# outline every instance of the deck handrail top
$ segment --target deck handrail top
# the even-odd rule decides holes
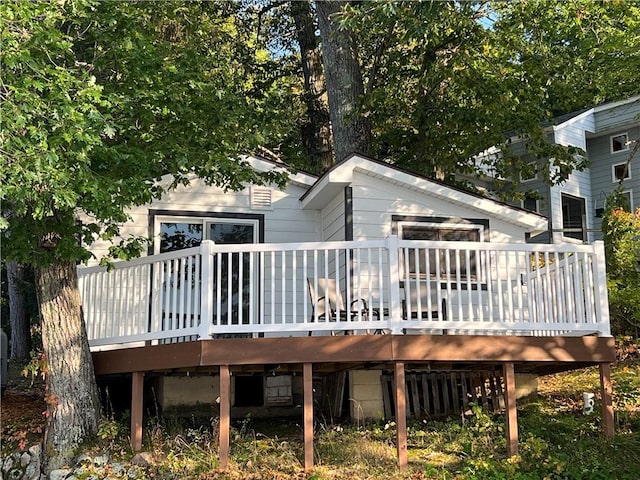
[[[421,248],[484,251],[504,251],[542,253],[591,253],[602,247],[603,241],[597,241],[589,245],[563,244],[547,244],[487,242],[434,241],[430,240],[402,240],[392,235],[383,240],[364,240],[313,242],[272,243],[240,244],[216,244],[209,240],[204,240],[200,246],[132,259],[127,261],[113,261],[109,267],[103,266],[88,266],[80,265],[77,269],[79,275],[86,275],[105,271],[109,268],[118,269],[138,266],[201,254],[207,246],[214,253],[284,252],[289,251],[304,250],[308,251],[317,250],[382,248],[389,247],[389,240],[393,240],[399,248]]]

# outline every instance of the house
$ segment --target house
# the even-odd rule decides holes
[[[591,245],[531,245],[524,240],[548,229],[544,216],[414,175],[386,163],[354,154],[319,177],[301,173],[291,174],[286,189],[250,185],[240,192],[222,192],[195,179],[190,187],[181,187],[151,204],[131,210],[131,222],[122,226],[121,235],[148,235],[154,240],[150,255],[105,269],[94,265],[77,269],[87,330],[97,375],[130,374],[132,395],[132,445],[139,450],[142,437],[142,407],[144,386],[153,380],[165,408],[197,400],[210,409],[219,396],[221,464],[227,462],[229,417],[259,406],[270,416],[303,404],[306,467],[313,462],[313,382],[324,381],[335,408],[348,403],[352,417],[396,415],[400,466],[406,465],[406,415],[429,413],[436,403],[458,411],[474,400],[491,409],[503,400],[508,412],[507,433],[510,454],[517,452],[516,379],[591,365],[601,366],[604,427],[609,436],[613,430],[608,364],[615,358],[610,334],[602,242]],[[246,160],[262,172],[282,166],[251,156]],[[96,243],[94,252],[99,256],[107,246]]]
[[[636,142],[640,141],[640,95],[619,101],[611,102],[569,113],[555,119],[547,128],[549,140],[559,145],[578,147],[584,151],[589,167],[581,171],[573,171],[564,183],[551,186],[543,180],[543,173],[549,166],[549,159],[536,159],[526,152],[527,139],[512,136],[509,148],[531,165],[530,174],[520,178],[519,191],[528,193],[525,200],[512,203],[541,214],[549,219],[549,232],[537,237],[533,241],[556,243],[576,241],[589,243],[602,238],[601,221],[606,197],[622,183],[623,192],[628,198],[630,207],[634,209],[640,206],[640,157],[636,156],[629,169],[625,167]],[[489,178],[481,182],[486,186],[491,183]],[[494,149],[489,154],[501,154]]]

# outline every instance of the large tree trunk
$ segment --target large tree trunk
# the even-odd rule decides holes
[[[371,146],[371,127],[368,118],[358,112],[359,103],[364,93],[363,81],[357,53],[357,46],[349,31],[339,28],[339,13],[347,2],[339,1],[323,1],[317,0],[316,6],[322,43],[322,51],[333,136],[335,156],[338,162],[353,152],[369,153]]]
[[[76,265],[72,262],[63,262],[47,267],[41,267],[36,270],[36,280],[42,325],[43,349],[48,363],[47,382],[48,423],[45,435],[45,470],[50,471],[69,462],[75,448],[83,441],[96,433],[100,412],[100,408],[91,355],[89,351],[87,336],[82,314],[77,280]]]
[[[29,358],[30,350],[30,320],[26,303],[26,299],[24,290],[26,266],[15,262],[8,262],[6,268],[7,268],[9,311],[9,315],[11,339],[11,351],[10,358],[18,360],[24,360]]]
[[[322,60],[310,5],[307,1],[291,1],[291,15],[294,21],[296,30],[296,38],[299,45],[301,57],[305,91],[304,96],[309,121],[302,128],[302,138],[306,149],[315,171],[321,172],[329,168],[333,162],[329,111]]]

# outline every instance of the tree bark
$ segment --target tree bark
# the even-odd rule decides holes
[[[357,53],[357,46],[350,32],[340,28],[338,15],[348,2],[340,1],[319,1],[315,1],[322,44],[323,63],[325,68],[326,82],[336,162],[339,162],[353,152],[369,153],[371,148],[371,129],[370,122],[366,116],[358,112],[359,103],[364,93],[363,81]]]
[[[290,7],[296,30],[296,37],[300,50],[305,91],[304,98],[307,110],[308,122],[302,126],[302,139],[315,171],[321,172],[329,168],[333,163],[330,120],[329,111],[322,60],[310,5],[307,1],[292,1]]]
[[[66,261],[46,267],[41,267],[36,270],[36,281],[42,325],[43,347],[47,362],[47,408],[48,422],[45,434],[45,470],[49,471],[58,468],[71,460],[75,448],[83,441],[96,433],[100,413],[100,409],[94,371],[83,318],[75,263]]]
[[[15,262],[8,262],[6,266],[7,270],[7,284],[8,290],[11,349],[10,359],[24,360],[29,358],[30,350],[30,320],[26,303],[24,288],[25,274],[26,266]]]

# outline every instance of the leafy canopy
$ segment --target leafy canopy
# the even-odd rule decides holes
[[[273,114],[278,108],[288,108],[290,84],[273,74],[275,61],[257,44],[254,31],[237,16],[239,6],[227,3],[141,2],[101,2],[77,0],[53,3],[13,1],[1,2],[3,67],[0,89],[3,105],[0,127],[1,168],[4,240],[4,256],[26,263],[47,264],[58,261],[85,259],[89,255],[77,240],[90,244],[97,236],[114,237],[118,224],[127,220],[126,208],[148,202],[164,193],[161,178],[170,173],[172,180],[168,188],[188,183],[193,174],[226,189],[239,189],[246,183],[283,182],[282,174],[259,174],[237,158],[239,154],[287,135],[286,123]],[[80,225],[75,219],[79,210],[93,220]]]

